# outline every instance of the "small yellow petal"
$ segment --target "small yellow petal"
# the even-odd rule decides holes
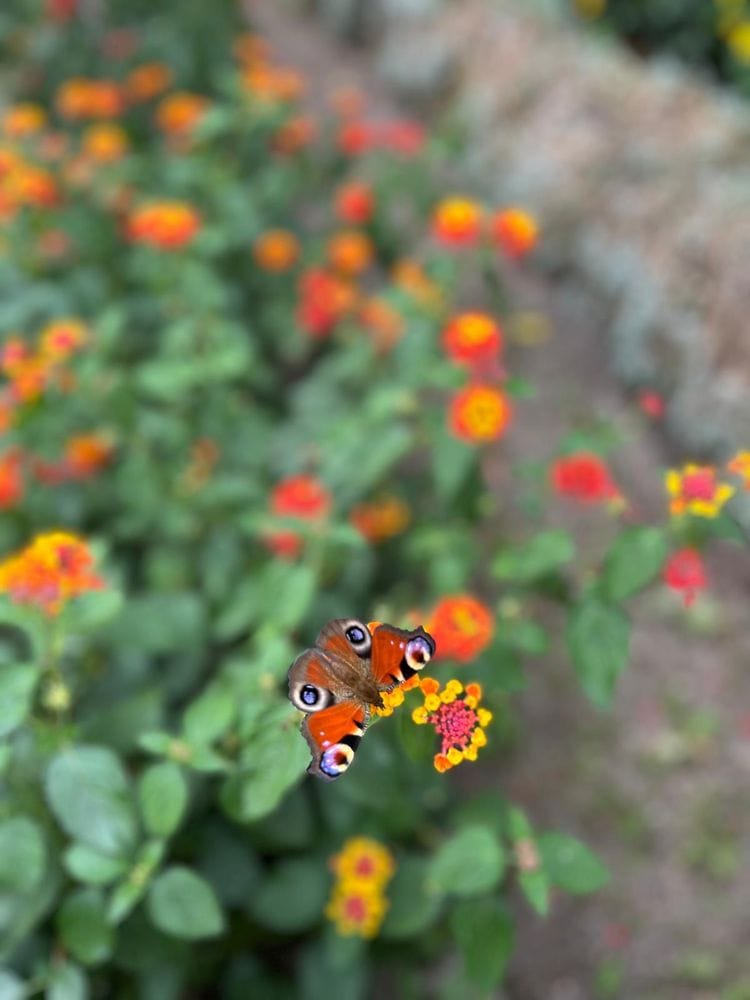
[[[682,488],[682,476],[675,470],[668,470],[665,475],[665,485],[668,492],[671,496],[676,497],[680,495]]]
[[[471,744],[477,747],[484,747],[487,743],[487,738],[483,729],[478,728],[473,731],[471,738]]]
[[[426,724],[428,720],[428,711],[422,706],[421,706],[413,710],[412,715],[412,721],[419,725]]]
[[[474,745],[470,745],[464,752],[464,759],[468,761],[476,761],[478,757],[478,748]]]
[[[440,701],[445,704],[450,704],[456,700],[456,693],[448,688],[447,688],[440,694]]]
[[[475,709],[477,708],[478,702],[476,698],[472,696],[468,696],[464,698],[464,703],[468,708]]]
[[[492,712],[486,709],[478,709],[477,715],[480,726],[485,727],[490,724],[493,718]]]
[[[448,681],[446,686],[446,690],[450,690],[457,695],[461,693],[463,689],[463,685],[456,679],[452,679]]]
[[[463,759],[463,752],[454,747],[449,749],[447,756],[449,762],[454,766],[460,763]]]
[[[441,703],[440,698],[435,694],[430,694],[425,697],[424,707],[429,712],[433,712],[437,711]]]

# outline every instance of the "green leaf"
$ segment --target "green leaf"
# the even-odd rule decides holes
[[[127,864],[124,859],[110,856],[102,853],[82,843],[74,843],[65,852],[63,856],[64,866],[71,876],[81,882],[91,885],[106,885],[116,880],[126,870]]]
[[[108,749],[95,746],[79,746],[62,751],[54,757],[48,768],[45,783],[45,794],[51,810],[62,827],[69,835],[104,854],[114,856],[126,854],[133,848],[136,838],[136,821],[127,778],[118,758]]]
[[[29,664],[13,664],[0,668],[0,737],[7,736],[23,723],[27,716],[31,707],[34,692],[39,676],[38,668]]]
[[[500,636],[503,643],[520,653],[531,655],[542,655],[549,647],[549,639],[545,630],[535,622],[525,618],[502,618],[500,625]]]
[[[514,926],[511,917],[502,902],[493,898],[462,902],[457,905],[452,916],[452,926],[463,961],[467,978],[480,989],[489,993],[502,981],[513,948]]]
[[[313,926],[321,916],[329,892],[330,876],[324,859],[301,858],[282,861],[272,867],[264,880],[255,890],[248,901],[249,912],[258,923],[277,932],[287,934],[298,933]]]
[[[234,720],[237,710],[236,700],[226,686],[216,683],[209,686],[186,710],[183,722],[183,731],[186,739],[190,742],[205,744],[212,742],[224,734]]]
[[[100,890],[88,888],[74,892],[64,900],[57,917],[57,923],[63,944],[76,959],[87,965],[96,965],[102,963],[111,955],[113,944],[113,931],[106,919],[104,900]]]
[[[146,653],[157,654],[194,648],[202,644],[206,627],[206,609],[199,594],[188,592],[171,593],[154,593],[131,597],[107,632],[110,639],[117,647],[130,650],[136,649]]]
[[[177,828],[184,814],[188,800],[188,787],[180,767],[175,763],[167,761],[149,766],[139,781],[138,792],[142,818],[147,831],[154,836],[164,838],[171,836]]]
[[[503,873],[505,861],[501,844],[489,829],[479,825],[465,827],[441,845],[429,862],[428,871],[429,884],[442,893],[464,896],[476,895],[492,889],[499,881]]]
[[[639,591],[654,579],[662,568],[667,552],[667,543],[663,532],[656,527],[640,526],[627,529],[618,537],[610,549],[605,560],[602,580],[605,594],[612,601],[621,601]]]
[[[561,832],[548,832],[540,836],[537,841],[546,873],[553,884],[573,894],[585,894],[593,892],[606,885],[609,880],[609,874],[606,868],[595,854],[576,838]]]
[[[26,816],[15,816],[0,822],[0,890],[4,889],[21,892],[28,892],[38,884],[44,874],[46,863],[46,849],[43,835],[38,825]]]
[[[478,452],[475,447],[454,437],[447,428],[441,426],[434,439],[432,451],[432,474],[437,497],[445,504],[450,503],[457,495],[475,467],[478,460]]]
[[[0,969],[0,997],[3,1000],[24,1000],[29,995],[23,981],[13,973],[6,969]]]
[[[182,939],[195,940],[214,937],[221,933],[224,927],[224,919],[213,889],[203,878],[186,867],[174,866],[162,873],[152,884],[148,897],[148,912],[155,926],[166,933]]]
[[[526,899],[538,914],[545,916],[549,910],[549,893],[550,883],[546,872],[540,868],[532,871],[520,871],[518,877],[519,884]]]
[[[500,552],[491,565],[491,572],[498,579],[514,583],[529,584],[553,573],[572,560],[575,554],[575,547],[570,534],[560,530],[550,530],[539,533],[521,545],[506,548]]]
[[[601,708],[607,708],[611,703],[619,676],[627,664],[629,653],[630,623],[626,616],[617,608],[608,605],[591,595],[571,610],[568,621],[566,633],[567,645],[575,668],[585,692],[594,704]]]
[[[285,707],[274,715],[267,711],[268,726],[259,731],[245,746],[240,770],[229,777],[222,791],[222,803],[232,818],[240,822],[250,822],[260,819],[273,811],[289,789],[303,777],[310,758],[309,748],[299,731],[296,714]]]
[[[442,907],[443,897],[441,893],[430,889],[428,882],[428,861],[421,857],[413,855],[400,858],[394,878],[387,888],[387,895],[390,903],[380,934],[383,939],[401,940],[422,935],[437,918]]]
[[[45,994],[45,1000],[88,1000],[89,994],[88,983],[84,974],[80,968],[72,962],[65,961],[53,966]]]

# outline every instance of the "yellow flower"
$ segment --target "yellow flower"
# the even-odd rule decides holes
[[[338,933],[344,936],[356,936],[369,939],[376,937],[388,907],[388,902],[379,891],[357,884],[342,883],[336,886],[325,909],[325,915],[335,926]]]
[[[740,21],[729,29],[726,34],[726,39],[728,47],[733,56],[740,62],[746,64],[750,64],[750,20],[745,19]]]
[[[727,464],[727,470],[742,478],[743,482],[744,490],[750,490],[750,451],[738,451]]]
[[[711,466],[700,466],[693,464],[687,464],[681,470],[669,469],[665,476],[665,485],[670,498],[670,513],[676,516],[687,512],[696,516],[713,518],[719,514],[726,503],[736,491],[734,486],[717,481],[716,470]]]
[[[370,887],[382,888],[394,874],[395,864],[392,854],[385,846],[373,839],[362,836],[347,839],[339,853],[331,858],[330,865],[339,880],[348,884],[363,883]]]

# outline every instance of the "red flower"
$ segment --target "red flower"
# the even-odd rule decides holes
[[[559,458],[553,463],[550,474],[553,487],[558,494],[570,497],[583,503],[596,503],[614,499],[620,495],[607,466],[598,455],[588,452],[579,452]]]
[[[433,636],[436,646],[436,656],[466,662],[470,661],[480,654],[492,640],[494,633],[494,619],[488,607],[470,594],[458,594],[443,598],[434,607],[425,624],[425,629]]]
[[[344,280],[320,268],[311,268],[302,275],[299,286],[300,298],[297,313],[298,320],[303,329],[315,338],[325,338],[353,304],[354,294],[352,287]]]
[[[508,208],[495,213],[490,222],[490,230],[493,241],[505,254],[509,259],[519,259],[529,253],[536,245],[538,238],[538,227],[536,221],[526,212],[518,208]]]
[[[445,352],[454,362],[474,364],[487,362],[496,357],[502,348],[503,340],[501,329],[491,316],[478,312],[467,312],[454,317],[443,331],[442,342]]]
[[[284,479],[278,483],[271,492],[270,507],[273,514],[279,517],[296,517],[302,520],[311,521],[324,519],[330,511],[332,499],[328,490],[314,476],[301,474]],[[266,532],[263,537],[263,541],[270,550],[280,557],[292,559],[298,555],[302,546],[302,540],[299,534],[291,528],[282,530]]]
[[[664,398],[658,393],[652,390],[643,390],[639,395],[637,400],[640,408],[644,414],[654,420],[659,420],[664,416],[665,408]]]
[[[500,438],[505,432],[512,418],[512,407],[506,395],[496,387],[476,384],[469,386],[457,393],[450,402],[448,413],[448,424],[451,431],[458,438],[473,444],[482,444]]]
[[[707,580],[704,563],[699,551],[693,548],[684,548],[674,552],[669,558],[663,570],[663,579],[666,585],[672,589],[682,593],[685,607],[689,607],[694,601],[698,592],[707,586]]]
[[[371,186],[367,183],[362,181],[352,181],[340,187],[336,194],[335,201],[335,210],[338,217],[344,222],[354,225],[361,225],[367,223],[372,216],[374,208],[374,198]]]
[[[24,488],[22,472],[22,454],[19,448],[13,448],[0,455],[0,510],[5,510],[15,507],[23,497]]]

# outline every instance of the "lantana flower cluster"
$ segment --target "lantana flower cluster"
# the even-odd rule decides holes
[[[370,939],[377,936],[388,908],[386,889],[396,870],[395,861],[392,854],[383,844],[369,837],[359,836],[347,840],[339,853],[331,858],[330,866],[335,876],[335,881],[325,912],[326,916],[334,925],[339,934]]]
[[[34,606],[50,617],[57,616],[69,600],[77,596],[104,587],[103,579],[95,572],[94,557],[86,541],[70,532],[56,531],[39,535],[24,549],[0,563],[0,592],[7,593],[14,602]]]

